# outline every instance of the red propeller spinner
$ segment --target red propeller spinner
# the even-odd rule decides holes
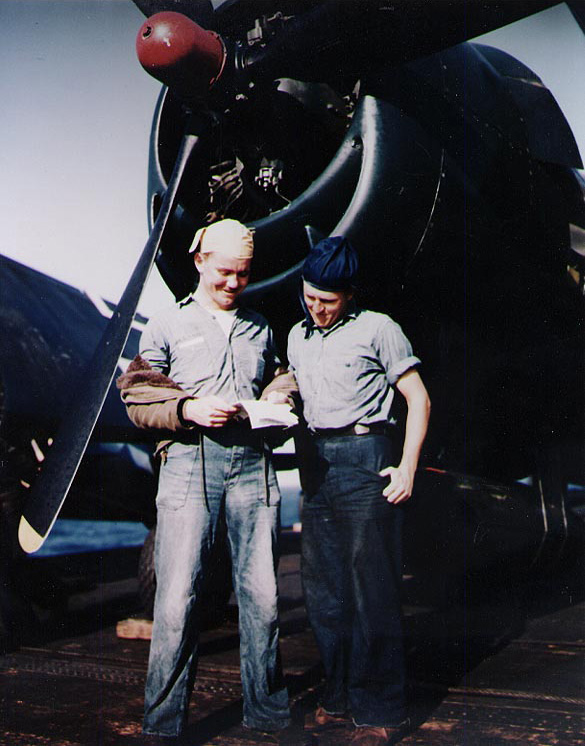
[[[226,56],[225,47],[220,37],[214,32],[204,29],[195,22],[183,14],[171,11],[158,12],[146,20],[138,31],[136,42],[136,49],[139,61],[146,71],[171,89],[174,93],[184,100],[198,99],[204,96],[222,73]]]

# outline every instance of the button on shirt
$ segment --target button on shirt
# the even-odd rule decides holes
[[[401,375],[421,361],[413,354],[411,345],[399,325],[387,315],[367,310],[358,309],[349,312],[331,328],[322,329],[305,320],[294,326],[289,335],[288,354],[290,365],[296,376],[304,406],[304,415],[310,429],[346,427],[357,423],[366,424],[390,421],[390,414],[394,393],[394,385]]]
[[[244,399],[257,399],[263,387],[264,380],[271,378],[279,362],[271,331],[265,318],[250,309],[238,308],[234,315],[233,323],[227,336],[220,324],[210,311],[204,308],[191,296],[149,320],[141,337],[140,353],[154,369],[170,377],[184,390],[197,397],[216,395],[231,403]]]

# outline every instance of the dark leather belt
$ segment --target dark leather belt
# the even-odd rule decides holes
[[[381,435],[387,435],[389,430],[387,423],[382,423],[362,424],[359,423],[343,428],[318,428],[310,432],[314,437],[333,437],[356,436],[372,434]]]

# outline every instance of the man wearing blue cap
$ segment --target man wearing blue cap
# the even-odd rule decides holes
[[[414,478],[430,412],[429,396],[416,368],[419,362],[401,328],[387,315],[357,308],[352,298],[358,265],[357,253],[345,237],[329,237],[316,244],[303,266],[303,300],[307,317],[289,332],[288,359],[297,379],[314,458],[304,481],[306,494],[303,510],[302,574],[306,606],[325,669],[326,681],[321,705],[307,719],[306,728],[317,730],[342,724],[351,716],[355,727],[350,743],[361,746],[378,746],[399,741],[407,723],[404,690],[405,681],[400,601],[402,512],[401,504],[411,496]],[[391,409],[396,389],[405,398],[408,409],[403,447],[394,444]]]

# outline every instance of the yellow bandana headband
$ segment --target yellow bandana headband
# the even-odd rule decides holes
[[[217,222],[198,230],[188,252],[192,253],[199,249],[201,253],[218,252],[236,259],[251,259],[253,255],[254,244],[252,231],[238,221],[229,218]]]

